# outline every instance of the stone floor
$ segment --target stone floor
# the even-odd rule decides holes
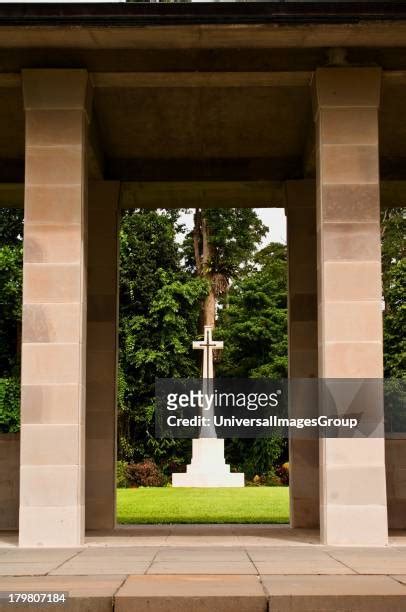
[[[84,548],[74,549],[18,549],[16,534],[0,533],[0,592],[15,591],[69,591],[69,600],[64,606],[54,606],[70,612],[101,612],[114,610],[120,612],[212,612],[342,612],[406,612],[406,533],[391,534],[389,547],[383,548],[340,548],[321,546],[316,532],[290,529],[284,526],[180,526],[121,527],[113,532],[88,534]],[[26,610],[29,606],[10,605],[0,597],[0,610]]]

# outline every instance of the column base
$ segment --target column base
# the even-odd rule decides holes
[[[186,473],[176,473],[172,475],[172,487],[195,487],[203,488],[226,487],[244,487],[244,473],[230,473],[230,466],[225,463],[224,454],[224,440],[213,438],[200,438],[193,441],[192,463],[188,465]]]
[[[388,545],[387,511],[386,506],[372,505],[330,505],[321,507],[321,513],[322,517],[320,539],[322,544],[332,546],[340,546],[379,547]]]
[[[84,506],[74,506],[26,507],[22,506],[20,510],[19,547],[24,548],[62,548],[79,547],[83,546],[84,540]]]

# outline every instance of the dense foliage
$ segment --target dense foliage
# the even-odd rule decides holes
[[[286,246],[278,243],[271,243],[256,254],[252,262],[235,280],[230,289],[227,304],[219,311],[217,336],[224,340],[224,348],[221,360],[217,367],[217,375],[221,377],[250,378],[271,378],[275,379],[287,377],[287,259]],[[273,466],[287,459],[287,442],[275,436],[270,438],[253,440],[247,439],[231,440],[226,443],[227,460],[251,479],[260,474],[270,478],[274,478]]]
[[[119,408],[119,459],[136,464],[152,459],[167,475],[190,460],[190,441],[157,440],[154,436],[154,378],[199,376],[199,358],[190,346],[201,330],[201,310],[216,276],[224,279],[223,290],[217,295],[218,305],[215,336],[224,340],[225,348],[216,367],[217,376],[282,378],[287,374],[286,299],[286,246],[273,243],[254,254],[266,230],[251,209],[218,209],[205,211],[210,247],[205,274],[198,274],[192,232],[180,239],[179,212],[136,210],[124,213],[121,226],[120,279],[120,349],[118,394]],[[22,211],[0,209],[0,431],[17,431],[19,427],[19,388],[22,275]],[[406,372],[405,230],[405,208],[384,211],[382,218],[382,263],[385,300],[384,325],[385,376],[401,378]],[[281,439],[227,441],[227,461],[251,477],[259,473],[272,480],[272,466],[286,459],[286,449]]]
[[[208,292],[201,308],[201,326],[208,325],[214,328],[216,324],[216,313],[219,300],[227,300],[230,280],[237,277],[250,260],[267,231],[254,209],[247,208],[207,209],[195,208],[194,213],[194,224],[193,229],[188,235],[183,246],[187,267],[195,274],[207,282]]]
[[[195,256],[192,231],[179,243],[178,215],[172,211],[134,211],[125,213],[121,228],[120,342],[119,417],[119,457],[134,464],[151,457],[167,474],[190,461],[190,441],[154,439],[154,377],[197,377],[200,372],[198,357],[191,349],[192,341],[199,335],[199,317],[214,278],[223,277],[227,291],[222,291],[217,334],[225,339],[224,364],[220,362],[218,375],[230,377],[243,376],[286,376],[286,246],[273,244],[254,256],[256,246],[267,231],[253,209],[217,209],[203,211],[202,216],[206,224],[206,235],[200,235],[198,240],[209,240],[209,257],[204,260],[204,274],[199,274],[199,264]],[[250,476],[268,471],[281,454],[283,444],[280,439],[229,441],[226,446],[228,458],[234,467],[245,470]],[[261,342],[261,349],[257,350],[256,342]]]
[[[121,226],[120,277],[120,344],[119,379],[119,458],[138,463],[148,456],[168,468],[173,469],[176,462],[183,463],[191,441],[157,440],[154,436],[154,388],[155,378],[197,376],[199,372],[198,363],[192,349],[192,342],[197,333],[201,301],[207,291],[204,281],[189,274],[182,265],[180,245],[176,242],[177,220],[178,214],[174,212],[137,210],[124,213]]]
[[[267,251],[250,260],[266,229],[252,209],[204,210],[207,234],[198,238],[210,241],[209,257],[204,260],[205,273],[199,275],[194,250],[192,231],[180,245],[176,233],[180,231],[177,212],[134,211],[125,213],[121,228],[120,340],[119,423],[119,458],[134,463],[142,462],[146,457],[154,459],[167,474],[190,461],[190,441],[176,440],[158,440],[154,438],[154,377],[197,377],[200,371],[198,357],[191,349],[193,339],[198,336],[200,315],[214,278],[220,275],[225,279],[226,291],[222,291],[223,303],[218,334],[228,330],[227,342],[230,346],[228,368],[223,368],[223,376],[251,375],[251,371],[238,374],[231,369],[233,351],[240,352],[244,341],[247,354],[251,354],[256,338],[248,339],[239,336],[239,324],[248,314],[250,304],[241,302],[241,288],[237,282],[229,288],[229,281],[249,273],[250,281],[259,285],[267,283],[263,290],[273,294],[263,303],[262,325],[271,316],[267,324],[269,329],[262,340],[270,345],[256,359],[255,364],[270,368],[270,362],[278,374],[286,375],[286,364],[277,370],[278,351],[282,364],[286,351],[286,260],[285,247],[274,245],[278,254],[268,263]],[[281,453],[281,442],[260,440],[254,443],[229,441],[226,452],[234,466],[245,466],[250,473],[260,469],[265,473]],[[279,318],[273,320],[272,311],[274,304],[280,305]],[[274,284],[269,278],[273,269],[280,274]],[[225,319],[225,312],[235,315],[232,320]],[[230,308],[223,308],[230,301]]]
[[[22,278],[22,252],[23,214],[22,210],[0,208],[0,306],[1,310],[0,325],[0,432],[18,432],[20,419],[20,360],[21,326]]]
[[[211,257],[207,264],[211,271],[220,274],[228,280],[237,277],[242,267],[249,262],[256,249],[268,231],[256,213],[255,209],[247,208],[217,208],[215,209],[197,209],[199,213],[206,222],[207,226],[208,240],[211,246],[210,253]],[[195,273],[196,267],[195,257],[191,247],[194,230],[188,234],[184,247],[188,267]],[[199,236],[200,241],[204,238]]]
[[[382,239],[382,269],[383,289],[385,302],[384,319],[384,357],[385,377],[390,378],[404,378],[406,374],[406,248],[406,208],[384,210],[382,217],[381,227]]]
[[[278,243],[271,243],[256,254],[251,265],[247,267],[241,275],[237,276],[229,292],[228,303],[219,311],[217,336],[225,341],[221,361],[217,368],[218,376],[249,378],[287,378],[287,265],[286,246]]]

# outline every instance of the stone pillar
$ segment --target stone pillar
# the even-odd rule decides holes
[[[316,196],[314,179],[305,181],[290,181],[286,183],[287,199],[288,293],[289,379],[317,378],[318,372],[317,321],[317,251],[316,228]],[[319,449],[318,440],[291,438],[289,442],[290,494],[290,525],[295,528],[319,528]],[[289,401],[300,404],[301,399],[292,387]],[[291,410],[296,414],[300,409],[300,405],[291,405]]]
[[[89,181],[89,194],[88,231],[89,236],[88,261],[87,351],[86,424],[86,529],[111,529],[115,527],[116,483],[115,469],[116,461],[116,401],[118,326],[118,244],[119,182]]]
[[[18,530],[19,500],[19,482],[20,460],[20,437],[19,433],[0,433],[0,531]]]
[[[20,502],[20,546],[66,547],[81,545],[84,534],[84,457],[86,338],[86,246],[87,238],[86,139],[90,93],[88,76],[86,70],[24,70],[22,75],[26,123],[25,209],[23,295]]]
[[[314,83],[314,104],[316,127],[318,268],[319,374],[321,378],[383,378],[381,287],[380,221],[379,210],[378,125],[381,73],[379,68],[324,68],[316,71]],[[321,536],[324,543],[334,545],[383,545],[387,543],[387,522],[384,442],[382,438],[326,439],[320,441],[320,458]],[[383,402],[377,410],[383,419]]]
[[[406,470],[406,438],[401,434],[388,434],[385,441],[386,461],[387,495],[388,521],[389,529],[406,529],[406,482],[405,478]]]

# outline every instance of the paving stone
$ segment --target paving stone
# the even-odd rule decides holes
[[[291,547],[305,547],[310,544],[316,546],[320,544],[318,540],[313,542],[311,539],[302,541],[303,542],[292,540],[286,540],[282,537],[278,538],[274,537],[269,537],[265,535],[263,536],[237,536],[236,545],[240,546],[253,547],[284,547],[282,548]]]
[[[119,547],[97,548],[87,548],[83,550],[77,555],[76,559],[112,559],[119,557],[129,559],[129,558],[138,560],[145,559],[152,559],[160,549],[159,547],[148,546],[150,547]]]
[[[249,561],[247,553],[243,548],[228,547],[216,548],[182,547],[170,548],[166,547],[157,551],[154,562],[163,561],[200,561],[215,560],[216,562],[221,561]]]
[[[115,612],[190,612],[267,612],[267,599],[258,578],[253,576],[207,575],[181,575],[153,576],[149,575],[140,577],[130,576],[119,590],[115,598]]]
[[[317,564],[313,562],[291,562],[282,564],[275,560],[274,562],[256,562],[255,565],[259,574],[261,575],[277,574],[281,575],[290,574],[313,575],[348,575],[355,574],[355,572],[348,568],[339,564],[335,565],[331,563],[326,564],[322,563]]]
[[[167,538],[166,545],[169,547],[186,547],[188,546],[193,547],[197,546],[202,547],[212,548],[216,546],[239,546],[240,544],[236,535],[231,534],[226,536],[216,535],[217,536],[193,535],[190,536],[186,535],[171,535]]]
[[[406,612],[406,547],[399,536],[396,546],[381,548],[339,548],[304,543],[282,547],[278,545],[226,546],[221,543],[225,532],[219,530],[213,547],[196,545],[195,538],[191,538],[189,545],[156,547],[147,536],[149,546],[121,545],[122,539],[115,539],[114,545],[85,547],[80,549],[22,549],[5,547],[0,550],[0,591],[5,581],[22,581],[41,591],[45,580],[61,581],[65,584],[73,584],[79,591],[79,597],[73,597],[64,611],[75,612],[103,612],[112,609],[112,584],[119,586],[129,574],[136,588],[137,596],[124,595],[117,610],[127,612],[131,610],[158,612],[197,612],[204,611],[249,612],[263,609],[263,600],[250,602],[245,593],[238,593],[238,585],[259,586],[258,571],[270,594],[271,612]],[[192,584],[196,586],[196,596],[187,597]],[[199,533],[196,529],[190,529],[191,535]],[[260,529],[253,529],[253,533],[261,533]],[[107,583],[108,595],[103,589]],[[374,575],[357,575],[355,572]],[[377,575],[390,573],[394,576]],[[224,585],[224,592],[219,588]]]
[[[328,558],[319,560],[313,559],[282,559],[274,558],[273,560],[267,561],[256,561],[254,562],[259,574],[263,575],[270,574],[298,574],[309,575],[313,574],[322,575],[335,575],[354,574],[354,571],[340,563]]]
[[[0,592],[22,592],[38,591],[42,592],[57,591],[68,592],[69,596],[67,602],[59,607],[64,612],[111,612],[113,605],[113,596],[124,581],[126,576],[76,576],[71,577],[45,576],[37,578],[21,577],[0,578]],[[38,611],[42,609],[38,605],[32,606],[26,605],[12,605],[12,611],[23,612],[30,609]],[[0,612],[10,612],[11,606],[4,601],[0,601]],[[55,608],[43,608],[47,610]]]
[[[302,548],[298,547],[294,548],[291,547],[287,549],[273,549],[265,548],[247,549],[248,553],[260,574],[350,574],[354,572],[340,562],[333,559],[322,549]]]
[[[120,560],[112,560],[109,562],[103,563],[101,562],[73,564],[68,563],[49,571],[50,575],[59,576],[59,575],[84,576],[91,574],[100,575],[144,574],[148,568],[150,564],[149,562],[127,562]]]
[[[86,549],[64,563],[60,564],[56,567],[52,568],[51,575],[58,575],[114,574],[143,574],[148,569],[158,550],[157,548],[115,548],[97,549]]]
[[[121,549],[129,548],[158,547],[166,545],[167,536],[161,536],[157,537],[150,535],[152,536],[130,536],[126,537],[90,538],[85,538],[85,548],[91,550],[102,550],[112,546],[118,547]]]
[[[406,585],[406,575],[393,575],[390,577],[397,581],[401,583]]]
[[[262,583],[269,597],[269,609],[273,612],[404,612],[406,608],[406,588],[388,576],[361,576],[357,575],[345,576],[315,576],[291,575],[285,576],[275,575],[262,577]]]
[[[328,551],[331,557],[340,561],[358,573],[363,574],[406,574],[406,549],[396,548],[373,548],[343,549],[335,548]]]
[[[21,562],[17,563],[0,563],[0,576],[39,576],[44,575],[48,573],[53,570],[56,564],[54,563],[26,563]]]
[[[81,549],[25,549],[19,548],[17,549],[9,549],[4,551],[4,555],[0,553],[0,566],[4,563],[20,563],[18,562],[26,563],[51,562],[60,563],[77,555]]]
[[[255,567],[249,560],[245,561],[219,561],[211,559],[203,560],[199,561],[177,561],[173,560],[161,561],[154,561],[148,569],[148,574],[194,574],[223,574],[228,575],[237,574],[244,575],[257,574]]]
[[[321,561],[322,560],[331,559],[328,554],[328,551],[321,547],[313,547],[309,546],[295,547],[292,546],[287,548],[273,547],[247,547],[246,550],[248,554],[253,561],[271,561],[277,558],[283,561],[296,560],[304,560],[304,559]]]
[[[249,547],[256,546],[269,546],[298,547],[312,545],[320,545],[320,536],[318,530],[304,529],[293,529],[284,525],[271,525],[267,526],[246,526],[247,530],[237,530],[238,545]]]

